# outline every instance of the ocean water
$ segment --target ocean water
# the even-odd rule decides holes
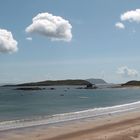
[[[4,130],[8,129],[24,127],[36,125],[47,124],[77,119],[97,116],[109,113],[121,112],[139,108],[140,106],[140,88],[117,88],[89,89],[79,89],[75,86],[54,86],[55,90],[50,90],[51,87],[45,87],[45,90],[31,91],[23,91],[15,90],[16,87],[0,87],[0,130]]]

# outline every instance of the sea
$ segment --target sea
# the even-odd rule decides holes
[[[42,125],[52,124],[62,122],[86,118],[95,117],[99,117],[103,115],[118,113],[129,111],[137,109],[140,109],[140,88],[111,88],[103,87],[96,89],[86,89],[78,88],[81,86],[56,86],[50,87],[46,86],[44,90],[29,90],[31,91],[16,90],[16,87],[0,87],[0,130],[6,130],[33,126]]]

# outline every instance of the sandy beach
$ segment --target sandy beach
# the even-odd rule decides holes
[[[91,118],[87,119],[80,120],[61,123],[56,124],[47,126],[47,125],[42,126],[38,126],[29,128],[25,128],[0,132],[0,140],[51,140],[140,140],[140,112],[136,111],[135,112],[131,112],[119,115],[108,115],[108,116],[96,119]]]

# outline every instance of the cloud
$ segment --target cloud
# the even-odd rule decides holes
[[[13,37],[12,33],[11,32],[4,29],[0,29],[0,53],[12,53],[17,51],[18,50],[17,45],[18,43],[17,42]]]
[[[128,11],[122,14],[120,18],[121,18],[122,22],[123,21],[135,22],[140,23],[140,9],[138,9],[134,10]]]
[[[72,32],[71,34],[72,25],[68,22],[70,21],[66,20],[59,16],[55,16],[49,13],[41,13],[39,14],[32,19],[32,24],[27,27],[25,31],[28,33],[35,33],[46,37],[52,40],[58,40],[67,41],[71,41],[72,37]]]
[[[32,41],[32,38],[31,37],[27,37],[26,40],[31,41]]]
[[[128,68],[127,66],[123,66],[119,68],[118,67],[117,73],[123,77],[129,78],[132,77],[136,77],[140,74],[139,73],[137,70]]]
[[[125,25],[123,23],[119,22],[118,21],[115,25],[116,28],[121,29],[125,29]]]

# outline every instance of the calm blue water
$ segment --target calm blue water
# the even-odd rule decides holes
[[[21,119],[39,116],[42,116],[58,114],[69,112],[81,111],[84,110],[93,108],[106,107],[117,105],[120,105],[133,102],[140,101],[140,89],[93,89],[78,89],[77,90],[75,86],[67,87],[68,86],[61,87],[57,86],[54,90],[49,90],[47,86],[46,88],[48,89],[37,91],[24,91],[14,90],[15,86],[14,88],[8,87],[0,87],[0,121],[17,119]]]

